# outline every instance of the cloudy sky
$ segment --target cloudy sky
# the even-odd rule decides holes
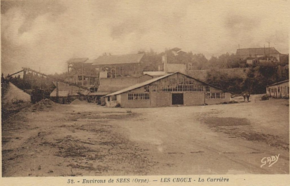
[[[237,48],[257,47],[272,46],[282,53],[288,53],[288,24],[289,20],[288,8],[289,2],[285,0],[180,0],[61,0],[14,0],[2,1],[1,12],[2,70],[5,74],[17,71],[24,67],[29,67],[47,73],[64,72],[66,68],[66,60],[75,57],[87,57],[93,59],[104,53],[118,54],[135,53],[140,50],[148,50],[152,49],[157,52],[161,52],[168,48],[178,47],[185,51],[191,51],[195,53],[203,53],[209,58],[214,55],[216,56],[226,52],[235,53]]]

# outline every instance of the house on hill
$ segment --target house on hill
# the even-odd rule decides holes
[[[187,54],[180,49],[178,48],[172,48],[174,49],[169,50],[164,53],[162,57],[162,61],[158,68],[160,70],[158,71],[163,71],[167,73],[172,73],[177,72],[186,73],[187,65],[187,64],[189,61],[188,57],[187,59]]]
[[[240,59],[244,60],[250,58],[252,58],[269,57],[275,58],[278,61],[276,62],[280,62],[280,57],[282,54],[273,47],[270,47],[266,48],[247,48],[237,49],[236,54]]]
[[[106,103],[107,107],[114,107],[121,104],[121,107],[126,107],[130,108],[135,107],[157,107],[179,105],[196,105],[215,104],[230,101],[230,93],[227,93],[220,89],[209,85],[199,80],[178,72],[158,77],[141,83],[136,84],[104,96]]]
[[[266,92],[268,96],[276,98],[289,98],[289,79],[286,80],[278,82],[266,87]]]
[[[94,60],[93,60],[92,64],[96,70],[97,69],[100,73],[100,78],[108,78],[129,77],[137,77],[141,76],[143,71],[142,67],[143,63],[142,59],[144,55],[143,53],[139,54],[135,54],[117,55],[105,55],[101,56]]]

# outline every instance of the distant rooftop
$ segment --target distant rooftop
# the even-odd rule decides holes
[[[147,71],[143,72],[144,75],[157,76],[162,76],[168,74],[166,72],[162,71]]]
[[[268,48],[270,47],[266,48],[247,48],[237,49],[236,54],[240,56],[248,56],[252,55],[251,56],[259,55],[276,54],[281,54],[273,47]]]
[[[101,56],[94,60],[93,65],[100,65],[117,64],[127,64],[140,63],[141,60],[144,55],[145,54],[128,54],[124,55],[107,55]]]
[[[72,58],[67,61],[68,64],[82,63],[86,62],[88,59],[89,58]]]

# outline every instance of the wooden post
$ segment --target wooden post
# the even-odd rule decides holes
[[[84,71],[83,62],[82,64],[82,85],[83,87],[84,77]]]
[[[58,103],[59,92],[58,85],[58,80],[56,83],[56,102]]]

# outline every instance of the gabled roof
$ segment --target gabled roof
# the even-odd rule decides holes
[[[87,58],[72,58],[68,60],[67,63],[71,64],[78,63],[83,63],[87,61],[89,59]]]
[[[282,81],[278,82],[277,82],[268,86],[267,87],[281,84],[289,82],[289,79],[285,80]]]
[[[128,54],[124,55],[111,55],[101,56],[94,60],[93,65],[100,65],[117,64],[125,64],[140,63],[141,60],[144,55],[145,54]]]
[[[106,97],[120,94],[136,89],[146,85],[148,85],[157,81],[173,75],[176,74],[181,74],[189,78],[196,80],[196,81],[201,83],[205,85],[207,85],[213,87],[217,89],[221,89],[216,87],[215,87],[208,84],[192,77],[179,72],[174,72],[176,73],[167,74],[163,76],[151,79],[147,81],[133,85],[129,87],[123,89],[112,93],[105,96]]]
[[[112,93],[117,91],[131,86],[148,80],[149,78],[152,79],[152,76],[146,75],[142,75],[144,76],[136,77],[130,77],[112,78],[101,78],[100,81],[100,85],[98,88],[98,92],[107,92],[106,94],[102,94],[104,95]]]
[[[237,49],[236,54],[241,56],[258,55],[262,55],[277,54],[281,54],[273,47],[269,47],[271,48],[249,48]]]

